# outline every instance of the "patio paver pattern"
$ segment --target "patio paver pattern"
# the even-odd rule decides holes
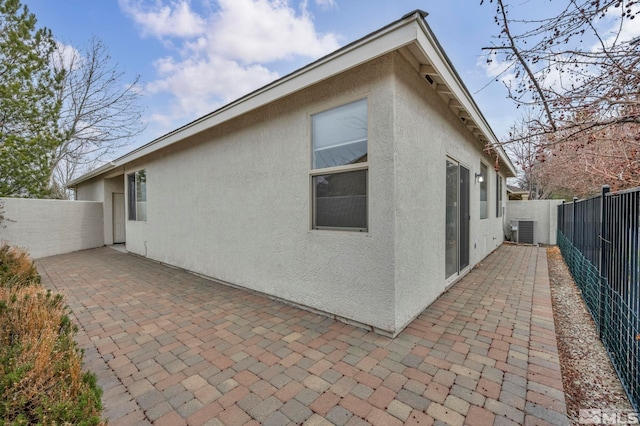
[[[85,351],[85,366],[96,374],[104,391],[103,400],[110,425],[284,424],[339,425],[449,424],[453,425],[568,424],[552,312],[546,253],[544,248],[503,245],[438,299],[393,339],[276,301],[106,247],[37,260],[44,286],[65,294],[80,328],[77,339]]]

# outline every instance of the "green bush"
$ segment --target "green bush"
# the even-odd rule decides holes
[[[69,312],[63,297],[45,290],[28,274],[17,280],[3,269],[2,281],[14,284],[0,287],[0,425],[29,425],[33,424],[54,425],[70,424],[77,425],[96,425],[104,423],[101,417],[102,410],[101,399],[102,391],[97,385],[95,375],[82,371],[82,353],[73,339],[77,329],[69,318]]]

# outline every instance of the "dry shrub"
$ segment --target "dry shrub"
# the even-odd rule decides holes
[[[19,287],[40,282],[40,277],[32,260],[27,252],[19,248],[10,246],[3,243],[0,247],[0,287]]]
[[[101,423],[101,389],[97,386],[95,376],[82,370],[82,353],[73,339],[76,328],[69,319],[68,310],[61,295],[55,295],[36,284],[22,286],[0,287],[0,424],[78,424],[95,425]]]

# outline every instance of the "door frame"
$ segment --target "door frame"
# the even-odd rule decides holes
[[[125,199],[125,193],[112,192],[112,238],[113,244],[121,244],[126,243],[126,222]],[[122,230],[123,236],[122,241],[118,241],[116,237],[116,216],[117,218],[116,210],[117,206],[116,201],[116,196],[120,196],[122,200],[121,216],[122,218]]]
[[[447,171],[445,174],[446,183],[445,188],[445,207],[447,210],[454,207],[456,216],[455,221],[455,227],[453,234],[451,234],[448,221],[446,217],[449,213],[445,213],[445,280],[454,280],[461,275],[461,272],[468,268],[470,264],[470,225],[471,217],[470,212],[471,178],[470,180],[471,169],[453,158],[447,156],[446,161]],[[451,165],[457,168],[455,175],[456,183],[455,187],[456,191],[455,197],[450,197],[450,174],[448,169]],[[451,250],[452,242],[455,247],[455,271],[448,268],[449,257],[452,253],[446,251]],[[451,198],[455,198],[454,205],[449,205]],[[455,239],[451,240],[451,236],[455,234]]]

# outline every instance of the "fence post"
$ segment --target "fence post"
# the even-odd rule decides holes
[[[564,219],[565,207],[565,200],[562,200],[562,204],[559,206],[559,210],[558,227],[564,235],[566,232]]]
[[[603,185],[601,195],[601,209],[600,244],[600,262],[599,269],[600,281],[599,304],[598,324],[599,328],[599,336],[601,340],[604,332],[605,295],[606,287],[608,284],[608,246],[604,246],[609,240],[609,236],[607,232],[607,226],[609,219],[609,214],[606,201],[606,194],[610,192],[610,187],[607,185]]]
[[[572,231],[571,242],[574,247],[576,247],[576,225],[577,219],[576,221],[577,203],[578,197],[573,196],[573,206],[572,221],[573,219],[572,226]]]

